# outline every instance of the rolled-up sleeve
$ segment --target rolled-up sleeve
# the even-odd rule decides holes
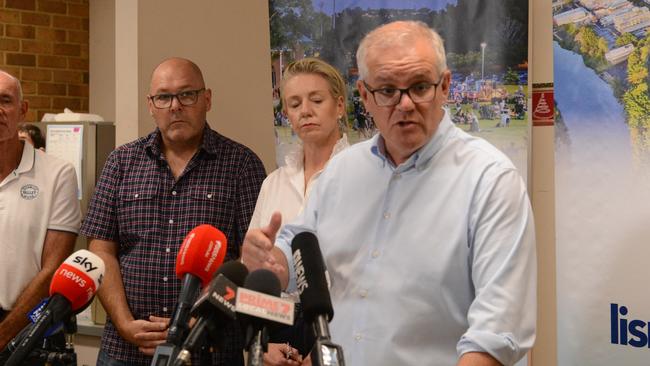
[[[524,356],[526,352],[532,348],[535,338],[536,314],[536,257],[534,223],[530,202],[522,179],[514,169],[495,168],[486,173],[472,203],[473,207],[470,213],[470,258],[471,276],[475,291],[475,297],[468,311],[469,328],[456,345],[459,356],[468,352],[486,352],[505,365],[512,365]]]

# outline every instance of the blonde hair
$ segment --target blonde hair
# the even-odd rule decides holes
[[[366,59],[369,49],[376,47],[384,48],[399,45],[409,45],[415,40],[419,38],[429,41],[433,50],[436,55],[436,64],[439,74],[447,70],[446,58],[443,40],[436,31],[432,29],[425,23],[421,21],[396,21],[381,26],[373,30],[363,38],[357,50],[356,55],[360,78],[365,79],[368,75],[368,68],[366,63]]]
[[[341,75],[338,70],[326,62],[320,59],[312,57],[308,57],[289,63],[284,70],[280,87],[280,94],[284,110],[284,87],[287,81],[293,77],[300,74],[312,74],[319,75],[328,82],[330,93],[335,100],[341,97],[344,105],[344,111],[339,121],[339,129],[342,134],[346,132],[348,126],[347,107],[347,92],[346,85]]]

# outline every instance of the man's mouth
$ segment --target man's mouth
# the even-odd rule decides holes
[[[405,127],[416,124],[416,122],[412,121],[400,121],[396,123],[401,127]]]

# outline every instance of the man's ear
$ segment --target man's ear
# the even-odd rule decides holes
[[[154,114],[154,108],[153,103],[150,97],[148,96],[146,97],[147,101],[147,104],[149,112],[149,113],[152,117]]]
[[[448,96],[450,91],[451,75],[451,71],[447,70],[442,74],[441,79],[441,90],[445,96]]]
[[[356,83],[357,89],[359,92],[360,97],[365,109],[368,110],[368,98],[370,94],[367,90],[364,85],[363,80],[359,79]]]
[[[211,89],[207,88],[203,94],[206,101],[206,111],[210,111],[211,109],[211,97],[212,99]]]
[[[26,121],[25,120],[29,107],[28,109],[28,101],[26,100],[22,100],[20,103],[20,122]]]

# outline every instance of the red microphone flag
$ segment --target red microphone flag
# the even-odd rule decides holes
[[[87,250],[79,250],[68,257],[59,267],[54,274],[50,286],[50,296],[58,294],[70,301],[72,310],[75,311],[87,304],[93,297],[102,281],[105,268],[103,260],[95,254]]]
[[[186,236],[178,253],[176,264],[176,276],[181,278],[188,273],[201,278],[203,288],[209,283],[217,269],[224,262],[227,245],[227,240],[225,235],[218,229],[208,224],[204,224],[196,227]]]

